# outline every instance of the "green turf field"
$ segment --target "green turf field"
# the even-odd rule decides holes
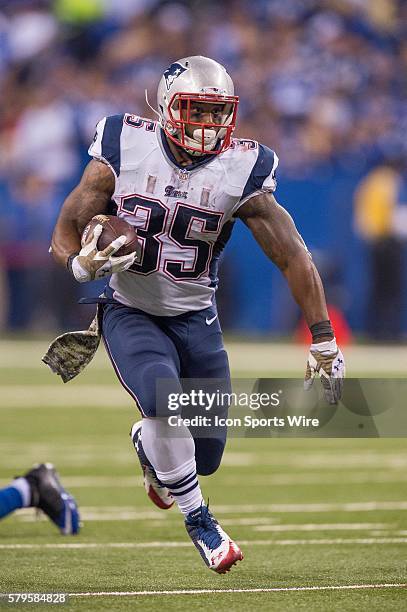
[[[62,538],[47,519],[38,520],[32,509],[23,510],[0,522],[0,592],[58,592],[71,594],[67,610],[305,610],[309,611],[406,610],[407,578],[407,445],[404,439],[279,439],[230,439],[221,469],[213,476],[201,479],[202,488],[217,519],[241,546],[246,558],[224,577],[208,571],[186,535],[178,510],[160,511],[154,508],[145,495],[128,432],[137,414],[106,363],[102,350],[95,363],[81,377],[65,386],[38,361],[46,343],[0,343],[0,487],[36,461],[54,461],[66,485],[80,504],[83,526],[80,536]],[[277,355],[268,362],[261,344],[257,363],[238,346],[231,349],[232,363],[235,375],[252,375],[256,371],[300,373],[304,358],[303,348],[294,351],[296,362],[291,361],[292,349],[287,347],[283,368],[272,367]],[[381,360],[381,365],[391,363],[399,376],[402,368],[398,353]],[[364,360],[357,350],[352,354],[356,369],[365,373]],[[31,606],[9,605],[8,609],[26,609]],[[250,344],[254,357],[257,348]],[[51,607],[36,605],[37,610]]]

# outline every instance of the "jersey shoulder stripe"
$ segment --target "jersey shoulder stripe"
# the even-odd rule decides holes
[[[106,159],[115,171],[116,175],[119,176],[120,172],[121,151],[120,138],[123,127],[124,114],[107,117],[105,123],[101,145],[101,151],[102,157]]]
[[[89,155],[97,159],[105,161],[111,168],[117,178],[120,174],[121,162],[121,136],[123,128],[124,113],[116,115],[105,117],[98,122],[94,139],[88,150]]]
[[[263,189],[274,191],[276,184],[275,177],[275,173],[278,163],[278,158],[274,151],[264,145],[259,143],[258,148],[258,154],[257,159],[252,169],[243,191],[242,196],[242,200],[254,193]]]

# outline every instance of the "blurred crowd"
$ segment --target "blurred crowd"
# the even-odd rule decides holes
[[[154,106],[157,83],[163,70],[172,61],[187,55],[203,54],[226,64],[240,97],[238,135],[259,139],[279,152],[282,176],[303,178],[316,172],[319,165],[330,161],[343,167],[366,166],[379,158],[406,156],[407,107],[404,99],[407,69],[407,44],[405,34],[407,3],[402,0],[229,0],[218,1],[104,0],[0,0],[0,270],[0,283],[10,306],[4,308],[7,328],[39,327],[52,323],[60,327],[69,324],[70,314],[63,302],[55,308],[50,274],[58,280],[63,273],[53,269],[47,250],[51,232],[63,198],[77,180],[87,159],[86,150],[93,136],[95,124],[102,116],[126,111],[151,116],[145,101],[145,88]],[[45,276],[30,274],[34,267],[49,271]],[[79,290],[64,280],[72,295]],[[45,304],[53,304],[48,313]]]

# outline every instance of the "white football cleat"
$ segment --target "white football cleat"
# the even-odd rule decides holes
[[[243,560],[243,554],[238,546],[222,529],[217,521],[209,511],[208,507],[203,504],[198,509],[193,511],[186,517],[185,524],[188,533],[208,568],[220,574],[228,572],[237,561]]]
[[[131,438],[143,471],[144,481],[144,486],[148,496],[153,503],[160,509],[167,509],[171,508],[175,500],[167,488],[161,484],[156,474],[154,469],[149,462],[145,454],[140,440],[141,434],[142,420],[133,424],[130,434]]]

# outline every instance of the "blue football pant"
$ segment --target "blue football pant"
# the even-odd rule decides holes
[[[174,317],[159,317],[116,303],[103,305],[103,337],[107,351],[120,382],[133,398],[144,417],[155,417],[157,404],[156,393],[156,379],[172,379],[178,392],[182,392],[180,378],[210,379],[215,378],[225,380],[223,390],[230,393],[230,373],[227,355],[223,345],[222,332],[217,318],[207,325],[217,314],[215,305],[201,311],[187,313]],[[217,429],[216,437],[207,438],[195,437],[195,455],[198,475],[209,475],[216,471],[220,464],[226,441],[226,427]]]

